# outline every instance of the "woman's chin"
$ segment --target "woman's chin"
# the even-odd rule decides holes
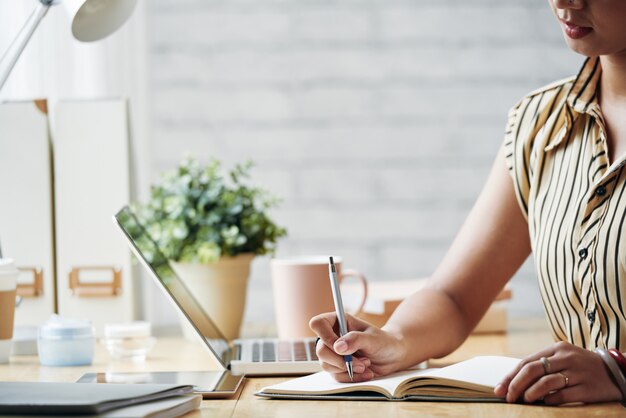
[[[576,40],[565,36],[565,39],[568,46],[572,51],[587,57],[593,57],[617,54],[622,54],[626,49],[618,47],[621,45],[608,44],[596,38],[595,40],[590,37]]]
[[[573,40],[566,37],[566,41],[569,48],[574,52],[587,57],[593,57],[597,56],[602,55],[597,48],[595,48],[587,43],[582,42],[578,40]]]

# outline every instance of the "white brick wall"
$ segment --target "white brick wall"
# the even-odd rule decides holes
[[[151,147],[154,173],[173,166],[187,151],[204,158],[215,156],[229,164],[249,158],[256,160],[255,180],[284,199],[282,207],[274,212],[277,221],[289,228],[289,238],[281,242],[279,255],[332,253],[344,256],[346,266],[359,267],[371,280],[396,279],[428,275],[440,260],[477,196],[500,144],[507,111],[525,92],[576,72],[582,60],[567,49],[545,1],[451,0],[161,0],[149,2],[149,18],[153,136]],[[257,259],[253,265],[247,319],[272,320],[273,314],[268,259]],[[530,264],[515,279],[515,314],[541,313],[541,305]]]

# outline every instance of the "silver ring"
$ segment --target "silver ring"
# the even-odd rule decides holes
[[[568,387],[569,383],[569,379],[564,373],[560,372],[557,374],[560,374],[564,379],[564,385],[562,389]]]
[[[545,375],[547,375],[551,373],[551,365],[549,361],[546,357],[541,357],[540,360],[542,363]]]

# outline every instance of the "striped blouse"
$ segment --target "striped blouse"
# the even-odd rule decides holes
[[[555,339],[567,341],[591,349],[597,347],[626,349],[626,247],[619,246],[626,233],[626,174],[623,167],[626,155],[613,162],[608,160],[605,124],[597,100],[597,91],[601,67],[599,58],[588,58],[577,76],[554,83],[528,94],[510,111],[504,141],[504,150],[519,204],[527,220],[543,303]]]

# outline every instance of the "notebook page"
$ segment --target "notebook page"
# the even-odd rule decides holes
[[[430,369],[428,373],[428,377],[436,377],[463,381],[469,383],[493,388],[502,380],[507,373],[515,368],[520,360],[515,358],[499,356],[480,356],[439,369]]]
[[[382,388],[388,397],[392,396],[398,386],[405,380],[425,374],[433,370],[408,370],[400,372],[378,379],[366,382],[352,383],[340,383],[334,380],[329,373],[321,372],[306,376],[286,381],[275,385],[263,388],[261,392],[266,393],[295,394],[319,394],[346,393],[358,390],[371,390],[376,387]]]

